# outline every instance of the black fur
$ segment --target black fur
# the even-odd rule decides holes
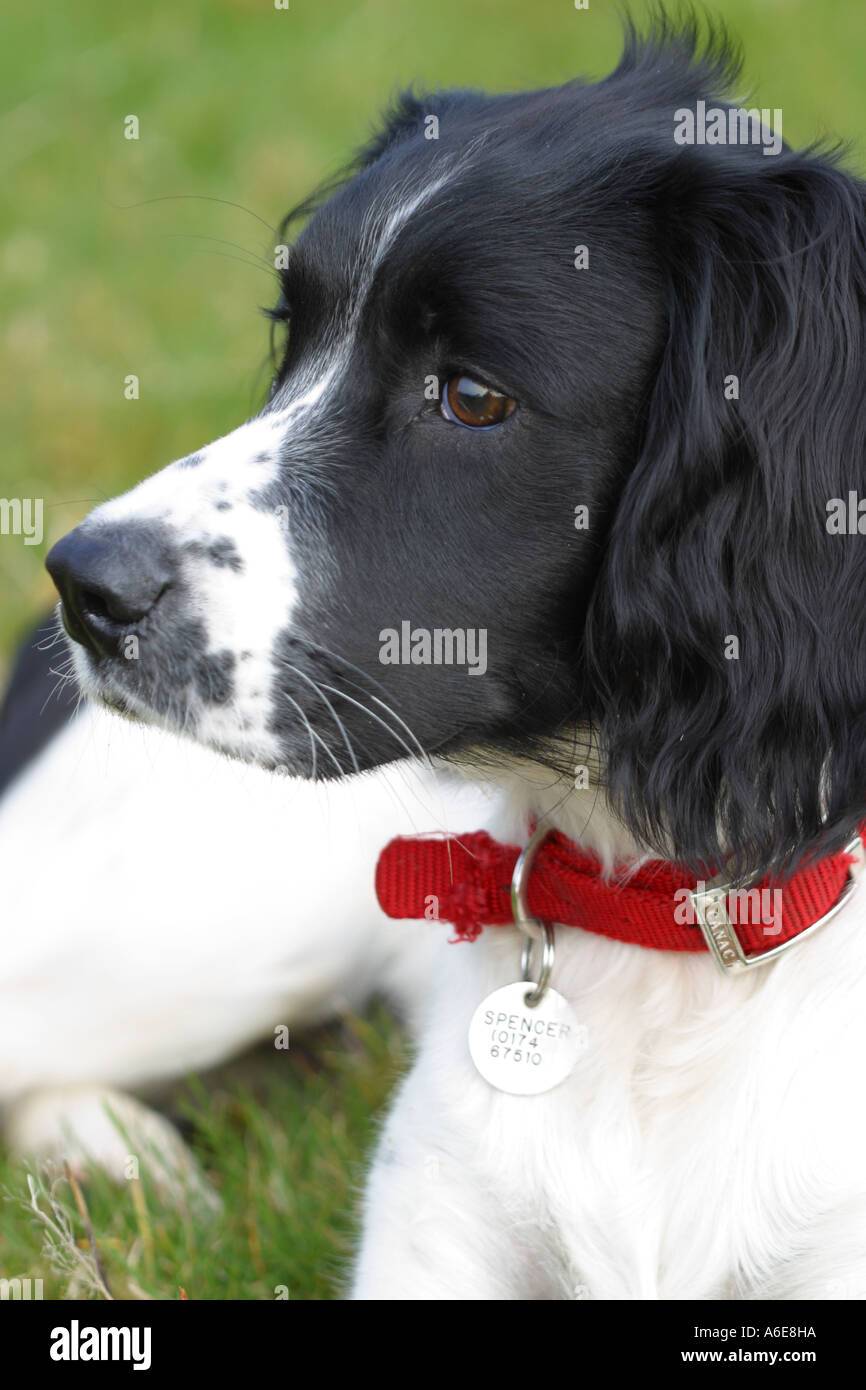
[[[863,185],[820,149],[767,157],[755,146],[675,147],[671,137],[673,110],[702,99],[719,104],[740,69],[735,51],[718,30],[702,48],[696,24],[674,29],[662,19],[645,41],[631,31],[620,66],[606,82],[511,99],[460,93],[402,99],[388,128],[360,157],[381,178],[419,143],[424,114],[436,112],[464,145],[488,127],[503,135],[445,227],[432,216],[400,258],[418,267],[436,246],[435,277],[440,287],[462,262],[475,292],[451,296],[444,311],[452,328],[462,310],[479,345],[476,357],[522,399],[523,429],[511,471],[504,441],[493,467],[504,496],[456,497],[437,539],[445,563],[413,561],[428,600],[431,567],[453,586],[475,585],[475,616],[489,623],[504,686],[499,708],[438,698],[452,739],[430,736],[431,673],[398,705],[430,748],[487,741],[522,752],[532,740],[566,773],[575,763],[572,720],[591,721],[604,749],[608,790],[625,823],[652,845],[700,868],[731,854],[740,873],[789,868],[806,854],[844,844],[866,813],[866,653],[864,649],[864,539],[827,534],[827,501],[863,487],[866,254]],[[581,548],[564,544],[564,519],[574,498],[591,505],[592,539]],[[591,248],[592,268],[583,284],[567,287],[565,263],[571,231]],[[428,523],[439,510],[418,481],[412,509]],[[738,376],[740,400],[725,400],[724,381]],[[503,144],[512,165],[511,185],[498,159]],[[739,659],[725,658],[727,637],[739,641]],[[388,695],[397,693],[403,671],[389,674]],[[365,518],[360,535],[371,542],[377,527]]]

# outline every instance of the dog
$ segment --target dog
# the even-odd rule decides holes
[[[379,864],[379,894],[390,914],[451,920],[468,945],[421,921],[406,931],[437,932],[418,1056],[387,1117],[368,1183],[351,1295],[359,1299],[770,1299],[859,1297],[866,1286],[866,1204],[861,1063],[866,1037],[866,909],[857,888],[866,798],[865,560],[856,495],[865,482],[866,247],[864,185],[828,150],[793,151],[730,100],[739,65],[724,35],[660,19],[643,36],[628,28],[622,60],[606,80],[499,97],[467,90],[404,94],[339,182],[304,204],[275,309],[278,369],[260,415],[97,510],[48,555],[82,689],[104,705],[267,771],[329,782],[416,754],[456,768],[493,798],[485,824],[463,824],[462,838],[390,844]],[[766,922],[746,949],[725,904],[752,885],[783,896],[788,927]],[[540,1009],[542,1064],[522,1095],[489,1029],[515,1033],[521,1068]],[[478,917],[506,897],[511,876],[514,913]],[[655,922],[655,946],[634,926],[643,913]],[[461,876],[490,867],[486,887]]]

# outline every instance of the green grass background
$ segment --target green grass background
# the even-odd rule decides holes
[[[618,55],[620,26],[613,0],[591,0],[587,12],[564,0],[292,0],[288,11],[275,11],[272,0],[159,0],[147,6],[127,0],[44,0],[38,5],[6,7],[0,51],[0,497],[44,497],[47,533],[42,548],[0,536],[0,671],[17,635],[53,598],[41,566],[47,547],[98,502],[237,424],[252,412],[265,382],[266,326],[256,310],[273,298],[268,274],[256,260],[273,256],[271,225],[368,135],[387,97],[407,83],[517,89],[606,72]],[[246,1090],[232,1073],[188,1097],[195,1144],[224,1199],[224,1216],[199,1224],[194,1214],[163,1209],[155,1193],[119,1193],[96,1178],[87,1186],[91,1218],[118,1296],[199,1297],[272,1297],[275,1284],[288,1284],[292,1297],[329,1297],[346,1248],[359,1164],[401,1055],[399,1033],[382,1016],[329,1031]],[[830,132],[851,140],[853,164],[863,169],[866,132],[866,8],[862,0],[728,0],[717,8],[746,47],[746,75],[761,105],[784,108],[784,135],[796,144]],[[0,1275],[41,1274],[55,1296],[70,1286],[61,1254],[51,1266],[41,1249],[42,1231],[19,1208],[24,1179],[18,1165],[0,1162],[0,1186],[12,1194],[0,1209]],[[125,401],[122,382],[129,372],[140,377],[140,400]],[[140,140],[123,139],[123,120],[138,115]]]

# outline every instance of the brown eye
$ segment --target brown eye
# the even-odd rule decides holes
[[[475,428],[491,428],[504,422],[516,409],[517,401],[467,376],[454,375],[447,381],[441,404],[442,414],[448,419],[458,424]]]

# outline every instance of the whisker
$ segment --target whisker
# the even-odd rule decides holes
[[[251,262],[267,268],[270,273],[275,269],[272,263],[262,256],[258,255],[249,248],[230,240],[197,233],[165,233],[159,235],[159,239],[189,239],[202,240],[232,248],[240,252],[245,256],[250,258]]]
[[[47,640],[35,643],[35,649],[43,652],[47,652],[52,650],[63,642],[65,634],[64,630],[60,624],[59,624],[56,630],[51,634]]]
[[[327,656],[342,663],[373,685],[386,692],[386,687],[377,681],[361,668],[340,655],[307,638],[302,638],[305,644]],[[411,728],[392,707],[372,694],[371,698],[377,703],[401,725],[416,745],[422,761],[432,769],[433,765],[427,752]],[[363,690],[359,682],[350,682],[355,688]],[[366,713],[373,713],[367,709]]]
[[[321,653],[334,660],[338,661],[386,694],[388,693],[386,686],[371,676],[362,669],[341,655],[306,637],[302,637],[299,639],[312,649]]]
[[[293,704],[300,714],[306,726],[310,742],[310,746],[312,761],[312,781],[315,782],[317,774],[317,758],[316,747],[311,726],[299,704],[293,700],[286,692],[283,692],[288,700]]]
[[[256,259],[251,259],[215,250],[208,250],[202,247],[199,254],[229,259],[259,270],[272,278],[272,271],[268,269]]]
[[[393,728],[366,706],[341,690],[324,684],[322,688],[331,692],[355,706],[385,729],[404,749],[410,758],[417,761],[417,755],[409,744],[398,735]]]
[[[107,500],[106,494],[102,494],[101,496],[95,497],[75,499],[65,499],[55,502],[46,504],[46,509],[51,509],[62,506],[92,504],[101,502]]]
[[[120,204],[108,199],[109,205],[119,210],[133,210],[148,205],[168,201],[193,200],[208,201],[241,210],[264,226],[273,234],[278,234],[278,228],[270,224],[263,218],[245,206],[233,201],[213,196],[196,194],[185,194],[183,195],[163,195],[127,204]]]
[[[74,677],[72,673],[68,672],[58,672],[51,669],[49,673],[59,677],[52,688],[42,705],[39,712],[40,718],[46,708],[53,698],[58,698],[65,688],[73,681]]]
[[[286,663],[287,667],[307,682],[326,704],[332,716],[340,731],[352,761],[355,773],[360,773],[360,768],[355,753],[344,725],[337,714],[332,704],[316,682],[299,668],[290,663]]]
[[[374,686],[387,693],[386,687],[362,669],[339,654],[308,638],[304,637],[302,641],[313,650],[341,663]],[[436,770],[431,758],[411,728],[392,707],[375,696],[370,696],[374,700],[404,728],[417,747],[420,753],[420,762],[435,774]],[[440,813],[434,815],[440,829],[447,833],[447,817],[444,813],[444,802],[441,802]],[[378,720],[394,738],[398,740],[414,760],[415,756],[390,726]],[[448,842],[447,850],[452,882],[453,880],[453,863],[451,846]],[[359,704],[360,708],[371,717],[377,718],[371,710]],[[343,695],[347,699],[351,699],[343,692],[336,691],[331,686],[324,686],[334,693]],[[363,689],[359,682],[349,682],[358,689]]]
[[[300,715],[306,727],[311,738],[317,741],[334,764],[341,776],[345,776],[345,771],[329,746],[324,740],[312,727],[300,704],[285,691],[281,692],[297,711]],[[314,769],[315,767],[315,753],[313,749]],[[312,776],[315,780],[315,769]]]
[[[429,754],[424,748],[420,741],[409,726],[393,708],[375,696],[370,697],[377,703],[402,726],[413,740],[419,751],[422,760],[428,767],[433,768],[433,764]]]

